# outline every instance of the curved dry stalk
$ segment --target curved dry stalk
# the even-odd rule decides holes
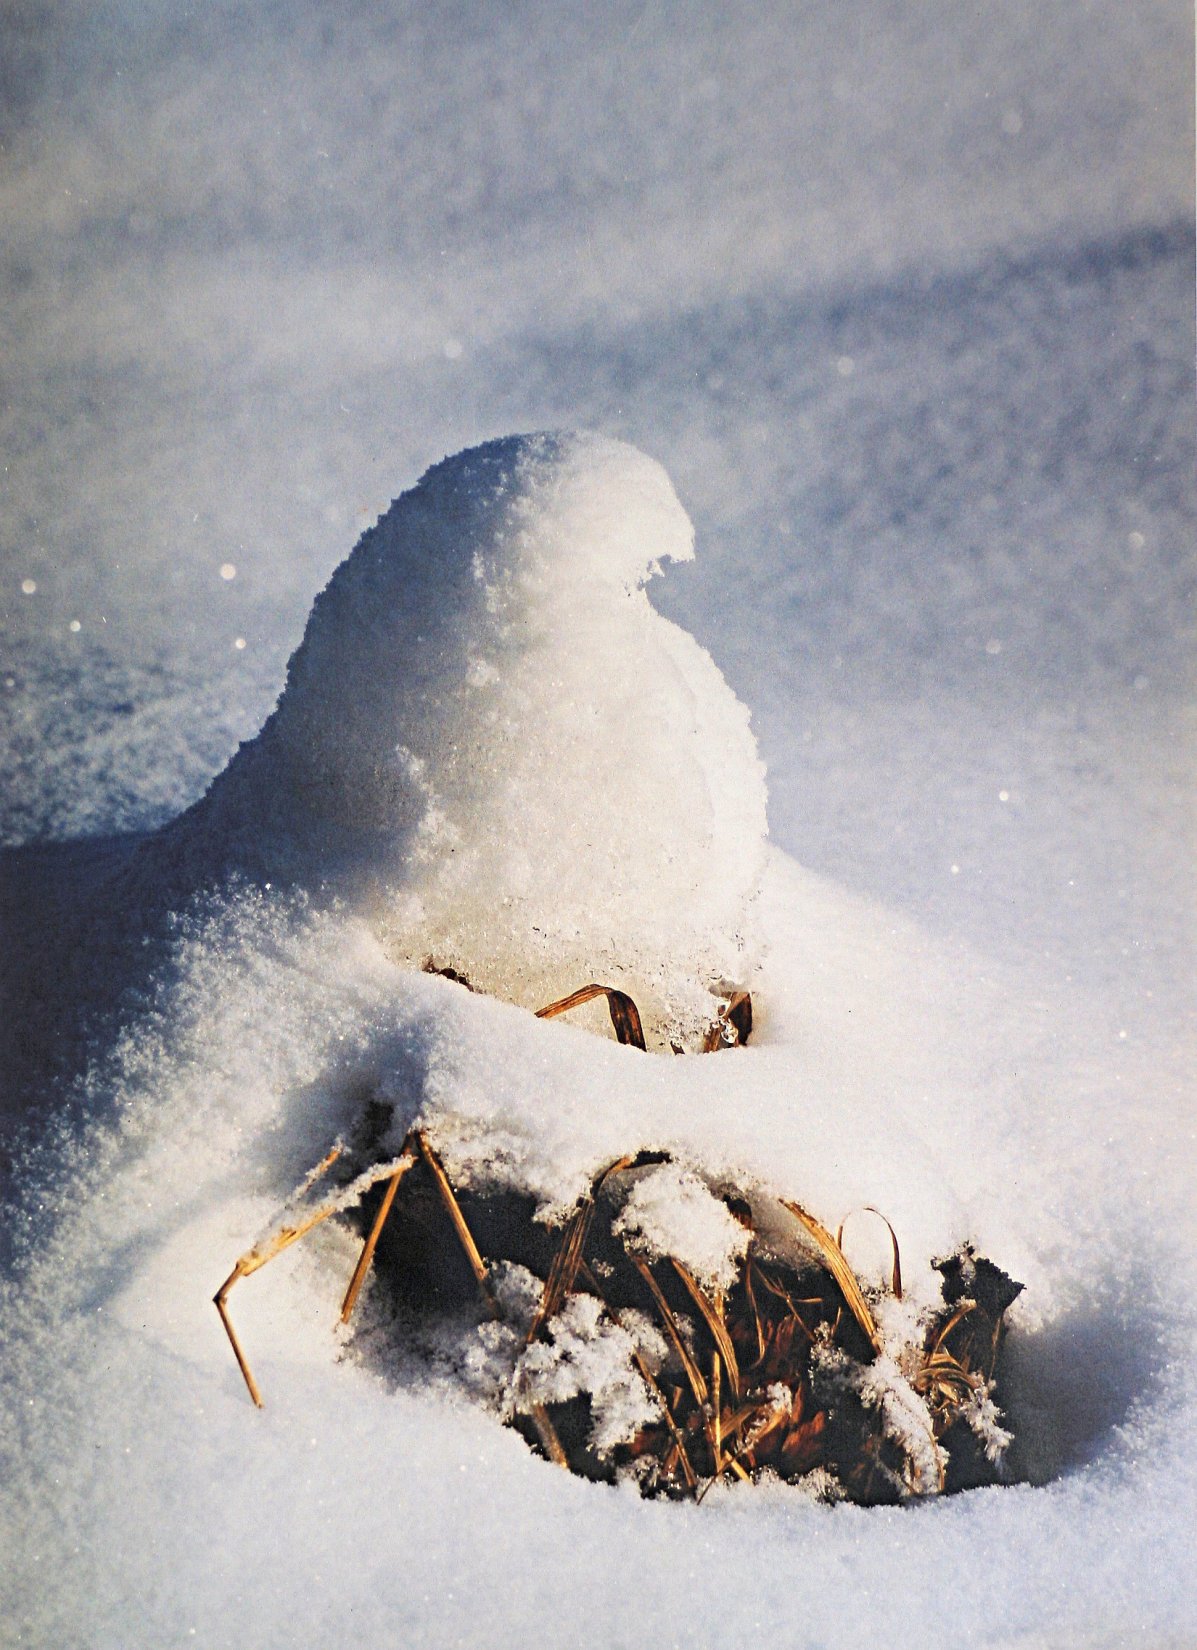
[[[601,995],[606,997],[612,1024],[619,1042],[646,1051],[646,1044],[638,1009],[632,998],[616,988],[593,983],[537,1010],[536,1017],[546,1019],[556,1017]]]
[[[886,1226],[891,1239],[892,1251],[891,1290],[897,1300],[902,1300],[902,1284],[899,1245],[895,1230],[886,1216],[873,1205],[866,1205],[857,1210],[851,1211],[839,1224],[835,1235],[837,1244],[842,1248],[844,1228],[854,1213],[874,1213]]]
[[[797,1203],[782,1198],[781,1203],[800,1223],[814,1240],[822,1252],[828,1267],[840,1288],[845,1301],[876,1353],[883,1351],[881,1338],[858,1281],[836,1239],[826,1227]]]
[[[976,1301],[966,1300],[952,1314],[941,1330],[937,1334],[932,1353],[939,1352],[948,1336],[966,1316],[977,1309]]]

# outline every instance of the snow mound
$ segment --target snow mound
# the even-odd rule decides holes
[[[690,528],[660,468],[626,447],[588,436],[498,442],[436,468],[362,542],[319,601],[277,713],[196,807],[138,851],[125,902],[119,873],[97,869],[91,902],[109,928],[77,948],[77,974],[47,990],[90,989],[123,958],[139,972],[121,1030],[97,1033],[77,1109],[23,1175],[12,1278],[0,1285],[0,1539],[11,1580],[5,1616],[24,1643],[225,1640],[275,1646],[405,1620],[421,1641],[477,1640],[481,1608],[495,1644],[575,1644],[601,1622],[609,1642],[669,1636],[678,1621],[759,1623],[763,1639],[792,1637],[795,1573],[848,1578],[802,1595],[808,1641],[924,1646],[951,1576],[957,1643],[1088,1642],[1146,1621],[1179,1643],[1194,1621],[1187,1558],[1194,1507],[1193,1275],[1189,1186],[1144,1155],[1139,1105],[1161,1068],[1157,1050],[1111,1058],[1077,994],[1066,1017],[1047,1015],[1028,982],[764,850],[764,790],[746,718],[702,649],[648,609],[642,585],[657,558],[690,554]],[[669,1155],[623,1204],[630,1242],[716,1281],[741,1240],[714,1204],[722,1187],[797,1199],[831,1226],[868,1204],[901,1234],[905,1298],[882,1309],[889,1242],[869,1263],[867,1221],[848,1227],[849,1257],[876,1308],[883,1352],[866,1370],[821,1355],[814,1376],[901,1446],[922,1489],[939,1474],[903,1351],[943,1292],[932,1260],[971,1240],[1028,1284],[1012,1313],[1010,1394],[976,1390],[967,1422],[978,1447],[1027,1483],[908,1510],[825,1507],[783,1483],[714,1489],[697,1518],[545,1468],[501,1422],[589,1393],[593,1454],[616,1454],[652,1414],[652,1389],[628,1372],[661,1364],[648,1323],[568,1301],[532,1348],[520,1333],[538,1290],[514,1254],[495,1280],[504,1321],[478,1324],[478,1307],[415,1333],[396,1326],[376,1264],[347,1337],[336,1316],[360,1246],[347,1220],[327,1219],[236,1292],[236,1322],[268,1400],[253,1408],[211,1300],[256,1233],[277,1232],[293,1189],[344,1140],[350,1173],[419,1127],[462,1197],[518,1192],[542,1222],[565,1219],[605,1165],[638,1148]],[[523,1011],[595,976],[630,990],[660,1044],[710,1016],[709,986],[748,976],[757,906],[763,940],[750,1047],[705,1058],[654,1058]],[[429,955],[517,1006],[414,971]],[[361,1507],[384,1508],[377,1543],[362,1548]],[[140,945],[174,911],[171,945]],[[422,1586],[410,1586],[413,1531]]]
[[[650,607],[643,586],[664,559],[691,559],[694,532],[662,467],[629,445],[592,434],[544,434],[496,440],[439,463],[365,535],[316,601],[277,709],[196,806],[163,836],[168,855],[193,886],[237,872],[338,895],[366,914],[396,960],[455,968],[479,988],[533,1008],[595,977],[635,995],[657,1040],[692,1044],[714,1017],[711,994],[745,982],[753,966],[752,908],[762,870],[766,829],[764,777],[747,715],[702,647]],[[161,877],[161,843],[149,874]]]

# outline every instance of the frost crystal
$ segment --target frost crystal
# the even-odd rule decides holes
[[[1001,1461],[1006,1450],[1013,1441],[1011,1433],[1001,1425],[1001,1415],[992,1398],[993,1382],[977,1387],[962,1410],[962,1416],[982,1445],[987,1459],[995,1465]]]
[[[911,1386],[892,1357],[882,1354],[870,1365],[862,1367],[855,1381],[856,1390],[865,1406],[879,1410],[884,1434],[900,1446],[909,1462],[911,1477],[910,1487],[915,1494],[934,1494],[942,1485],[945,1458],[935,1439],[927,1406]]]
[[[537,1406],[562,1403],[584,1392],[590,1396],[592,1420],[590,1443],[597,1456],[606,1457],[618,1444],[631,1442],[642,1428],[661,1418],[659,1405],[633,1364],[638,1340],[621,1324],[615,1322],[592,1296],[574,1294],[547,1327],[547,1339],[530,1344],[518,1362],[512,1384],[513,1408],[527,1414]]]

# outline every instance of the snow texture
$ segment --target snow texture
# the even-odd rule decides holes
[[[703,649],[650,607],[642,586],[664,560],[693,557],[693,530],[662,467],[625,444],[596,436],[563,434],[498,440],[437,465],[366,534],[317,600],[276,711],[200,802],[141,857],[138,874],[185,892],[238,871],[260,881],[336,891],[384,934],[391,954],[417,966],[426,958],[462,973],[478,988],[534,1008],[562,994],[561,981],[598,979],[631,992],[659,1043],[695,1044],[714,1017],[717,990],[743,986],[752,970],[751,909],[761,875],[766,827],[763,773],[744,711]]]
[[[0,1639],[6,1646],[341,1642],[1178,1648],[1195,1642],[1192,12],[1177,1],[844,8],[24,4],[7,14],[0,72],[0,1057],[8,1160],[0,1391]],[[232,773],[296,779],[280,745],[234,757],[273,711],[315,594],[361,536],[389,538],[388,502],[445,455],[516,430],[592,429],[659,459],[694,523],[696,557],[657,471],[614,444],[624,513],[633,474],[655,477],[656,535],[604,570],[587,565],[587,606],[686,669],[698,639],[751,717],[768,770],[770,840],[755,908],[757,1032],[746,1050],[649,1059],[599,1036],[603,1018],[543,1023],[405,965],[445,910],[435,856],[418,860],[418,819],[464,827],[382,632],[403,610],[365,619],[376,730],[350,706],[320,751],[376,751],[353,795],[402,806],[372,844],[236,824]],[[385,1084],[397,1122],[423,1114],[454,1172],[518,1172],[547,1213],[583,1189],[592,1167],[640,1144],[796,1198],[829,1224],[876,1204],[895,1223],[910,1309],[882,1329],[896,1348],[935,1294],[929,1261],[968,1238],[1028,1284],[1012,1314],[1007,1487],[885,1510],[834,1505],[779,1483],[712,1491],[700,1508],[646,1502],[549,1468],[501,1423],[519,1347],[473,1321],[430,1346],[364,1299],[356,1330],[333,1325],[357,1244],[332,1220],[240,1287],[232,1298],[268,1407],[248,1404],[210,1296],[337,1136]],[[672,918],[720,955],[759,869],[747,859]],[[744,807],[760,805],[744,718],[705,664],[697,708],[717,718]],[[453,720],[492,693],[472,653],[423,655]],[[697,865],[713,841],[714,808],[651,793]],[[853,1219],[844,1243],[871,1287],[891,1264],[880,1223]],[[521,806],[544,828],[548,765],[521,743]],[[464,559],[426,570],[484,619]],[[517,480],[504,507],[553,533]],[[481,535],[496,574],[532,564]]]
[[[748,1248],[748,1230],[737,1221],[722,1200],[692,1171],[671,1162],[647,1172],[635,1182],[613,1227],[631,1246],[655,1258],[673,1258],[683,1263],[702,1285],[718,1292],[729,1289],[738,1275],[740,1261]]]

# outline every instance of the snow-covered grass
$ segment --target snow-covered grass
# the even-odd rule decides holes
[[[357,1132],[371,1096],[394,1106],[383,1162],[419,1123],[459,1186],[510,1186],[560,1220],[607,1162],[645,1147],[674,1155],[635,1186],[619,1220],[630,1241],[679,1258],[715,1287],[729,1282],[744,1234],[697,1176],[794,1195],[831,1221],[878,1203],[901,1234],[910,1308],[937,1296],[931,1259],[973,1239],[1029,1284],[1014,1321],[1016,1476],[1057,1487],[986,1494],[956,1516],[983,1575],[1022,1563],[1063,1483],[1080,1499],[1075,1525],[1142,1516],[1141,1497],[1168,1495],[1169,1519],[1147,1523],[1154,1557],[1182,1537],[1187,1471],[1161,1455],[1158,1434],[1191,1435],[1192,1264],[1175,1225],[1192,1228],[1177,1185],[1140,1207],[1102,1175],[1117,1079],[1090,1077],[1083,1126],[1053,1105],[1053,1088],[1088,1038],[1044,1037],[1023,989],[810,877],[776,851],[764,868],[755,813],[720,809],[721,787],[760,783],[731,695],[692,643],[677,710],[678,633],[643,607],[635,586],[659,553],[662,501],[688,551],[686,521],[660,472],[612,443],[539,439],[481,453],[446,464],[364,539],[316,607],[278,711],[192,813],[139,848],[111,883],[118,932],[143,922],[141,1009],[93,1064],[82,1092],[94,1120],[44,1148],[4,1314],[12,1361],[4,1394],[15,1598],[9,1619],[36,1643],[88,1626],[97,1642],[170,1636],[182,1618],[219,1640],[244,1632],[245,1586],[229,1609],[226,1552],[269,1554],[280,1593],[312,1592],[312,1553],[334,1553],[321,1580],[379,1626],[395,1612],[431,1638],[455,1618],[451,1600],[430,1589],[414,1609],[406,1563],[346,1585],[356,1525],[384,1460],[419,1513],[419,1551],[492,1538],[475,1499],[497,1506],[514,1481],[506,1439],[486,1444],[472,1487],[434,1509],[463,1446],[439,1455],[465,1390],[497,1380],[472,1332],[431,1366],[368,1319],[360,1339],[331,1333],[351,1237],[329,1225],[237,1294],[238,1319],[269,1401],[265,1419],[249,1405],[209,1304],[213,1290],[312,1164]],[[627,931],[625,984],[656,986],[667,1034],[678,1030],[665,966],[652,973],[635,925],[706,994],[724,984],[719,945],[696,940],[692,909],[727,861],[732,871],[713,909],[733,940],[758,906],[764,958],[747,974],[760,1009],[753,1047],[714,1056],[644,1055],[417,971],[426,942],[468,969],[472,944],[517,1002],[556,973],[561,990],[612,964],[611,936]],[[547,1463],[530,1481],[520,1465],[523,1556],[487,1606],[488,1633],[516,1636],[530,1557],[568,1572],[579,1609],[617,1587],[613,1548],[582,1574],[567,1549],[600,1550],[612,1496],[630,1527],[656,1517],[618,1491],[591,1486],[592,1511]],[[614,1442],[651,1403],[579,1305],[511,1381],[537,1401],[583,1379],[596,1392],[596,1443]],[[644,748],[690,770],[646,797],[624,717],[587,716],[587,738],[551,714],[570,652],[618,692],[629,674],[658,726]],[[775,1491],[748,1510],[741,1491],[707,1496],[708,1535],[666,1538],[763,1542],[780,1558],[757,1582],[765,1610],[793,1541],[838,1544]],[[548,817],[544,861],[586,832],[594,870],[568,884],[589,894],[560,940],[549,922],[558,883],[507,870],[522,808],[532,838]],[[837,1367],[894,1436],[918,1439],[918,1403],[888,1352],[863,1376]],[[887,1594],[927,1598],[929,1554],[909,1524],[893,1559],[881,1534],[869,1564]],[[627,572],[556,614],[548,588],[602,562],[613,535],[630,548]],[[468,868],[458,906],[434,887],[441,934],[426,938],[422,891],[461,856]],[[957,1584],[958,1634],[984,1643],[989,1591]],[[130,1616],[150,1530],[167,1585]],[[163,890],[196,912],[164,942],[153,925]],[[1108,1578],[1086,1589],[1087,1621],[1126,1608]],[[621,874],[628,833],[662,873],[646,882]],[[405,1553],[411,1538],[390,1497],[376,1537]],[[534,746],[544,785],[486,751]],[[607,776],[583,825],[564,816],[592,773]],[[503,944],[494,943],[470,862],[484,864]],[[928,1621],[915,1611],[890,1629],[896,1643],[919,1641]],[[246,1451],[235,1488],[208,1454]],[[559,1610],[544,1631],[569,1643],[578,1620]],[[914,1481],[933,1488],[937,1464],[912,1450]],[[412,559],[432,544],[435,577],[407,577]],[[336,1445],[313,1478],[311,1450],[329,1430]],[[1117,1326],[1124,1341],[1113,1357],[1092,1344]],[[502,671],[478,673],[497,643],[508,653]],[[358,795],[370,828],[344,831]],[[709,859],[677,886],[669,865]],[[1012,1534],[1004,1496],[1027,1507]],[[287,1641],[286,1611],[263,1633]],[[541,945],[531,985],[519,962]],[[66,1542],[86,1561],[60,1569]],[[1167,1597],[1161,1621],[1188,1619]]]
[[[45,1073],[92,1065],[4,1238],[24,1257],[3,1301],[0,1641],[27,1644],[458,1642],[1183,1646],[1197,1638],[1188,1572],[1195,1510],[1192,787],[1191,16],[1172,0],[1055,9],[877,6],[859,18],[788,7],[537,9],[186,7],[25,8],[11,24],[2,191],[5,361],[1,704],[7,727],[3,873],[6,1117],[45,1105]],[[271,709],[312,599],[355,540],[441,454],[510,432],[567,424],[630,440],[662,462],[697,530],[697,556],[652,581],[652,604],[706,647],[746,706],[768,768],[771,853],[727,866],[729,909],[759,877],[754,1045],[707,1059],[646,1056],[402,968],[401,927],[340,881],[338,908],[304,870],[166,922],[193,882],[184,859],[159,880],[139,837],[191,804]],[[1015,1485],[890,1510],[819,1506],[784,1486],[719,1490],[698,1508],[655,1504],[548,1468],[464,1388],[459,1350],[391,1342],[375,1304],[340,1350],[333,1325],[355,1245],[331,1222],[236,1291],[236,1312],[268,1405],[250,1406],[209,1299],[231,1264],[380,1081],[442,1109],[441,1148],[458,1173],[490,1153],[544,1173],[544,1195],[638,1133],[799,1198],[829,1222],[869,1202],[893,1220],[916,1300],[932,1256],[969,1237],[1026,1283],[1010,1336]],[[854,1219],[845,1238],[867,1281],[883,1276],[889,1238]],[[518,744],[518,790],[552,770]],[[730,770],[753,788],[742,720]],[[409,761],[396,783],[436,782]]]

